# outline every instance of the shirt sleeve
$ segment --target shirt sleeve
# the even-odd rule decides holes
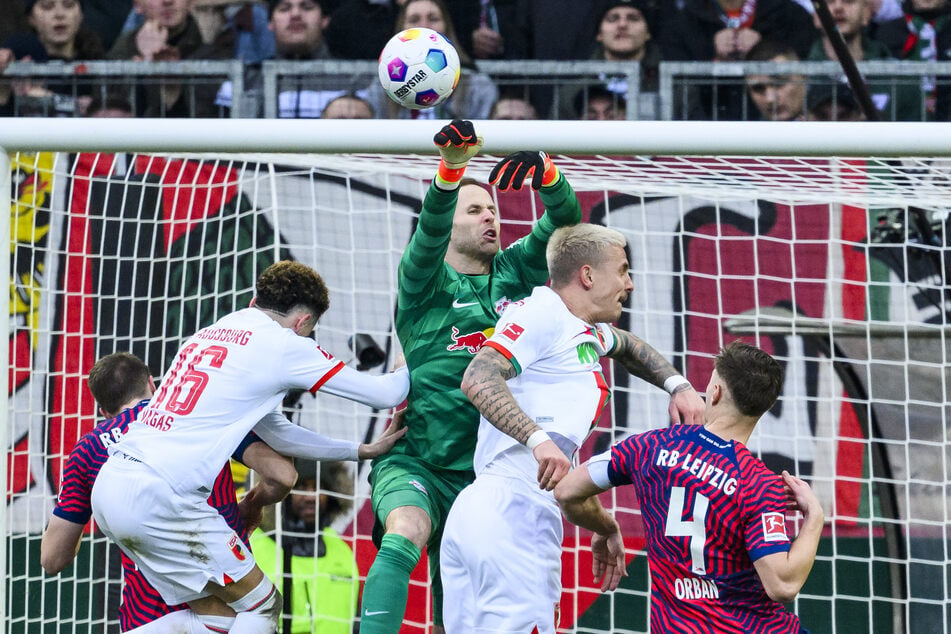
[[[304,428],[292,422],[279,412],[275,411],[265,416],[255,425],[253,432],[279,454],[289,457],[316,460],[345,460],[354,461],[358,459],[359,443],[331,438]]]
[[[747,482],[742,498],[748,506],[744,515],[744,531],[746,547],[752,562],[764,556],[778,552],[788,552],[791,543],[786,532],[785,521],[785,494],[780,478],[764,468],[755,470],[748,476],[743,479]]]
[[[379,409],[394,407],[406,399],[409,391],[410,379],[408,368],[404,366],[397,370],[379,375],[369,375],[344,365],[340,370],[329,377],[322,387],[323,392],[349,399]]]
[[[91,506],[91,492],[92,482],[88,472],[88,454],[87,439],[83,438],[70,454],[64,466],[60,491],[52,514],[62,519],[79,524],[86,524],[92,515]]]
[[[458,196],[458,190],[446,191],[440,190],[431,184],[423,202],[416,228],[401,258],[399,266],[399,283],[398,288],[400,304],[405,308],[416,304],[420,298],[427,296],[427,289],[435,288],[434,280],[443,270],[443,264],[449,243],[456,203]]]
[[[552,320],[538,313],[543,312],[544,302],[530,302],[526,304],[512,304],[503,314],[496,326],[494,335],[484,344],[494,349],[510,361],[515,368],[518,375],[523,369],[542,356],[552,339],[551,326]]]
[[[606,490],[615,486],[612,482],[609,475],[609,467],[612,456],[612,450],[610,449],[602,453],[591,457],[587,463],[588,472],[591,479],[599,488]]]

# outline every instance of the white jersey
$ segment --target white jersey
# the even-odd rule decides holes
[[[313,392],[345,367],[343,363],[324,351],[311,339],[299,336],[256,308],[249,308],[232,313],[190,337],[179,351],[155,394],[124,437],[110,449],[139,460],[154,470],[178,491],[211,490],[216,477],[240,442],[259,420],[278,406],[288,389],[306,389]]]
[[[614,347],[614,336],[608,324],[591,325],[572,314],[559,296],[548,287],[536,287],[530,297],[510,305],[504,311],[491,338],[484,344],[498,351],[511,361],[518,375],[506,382],[521,409],[544,430],[569,458],[573,456],[593,427],[611,393],[603,374],[599,359]],[[488,473],[527,480],[537,489],[537,464],[532,451],[482,418],[474,458],[474,468],[477,476]]]

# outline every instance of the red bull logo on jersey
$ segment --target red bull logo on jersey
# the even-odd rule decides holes
[[[762,513],[762,523],[764,540],[768,542],[781,541],[789,541],[785,529],[785,519],[782,513],[776,512]]]
[[[233,534],[229,541],[229,547],[232,552],[236,558],[240,561],[246,561],[246,556],[243,551],[242,543],[238,537],[237,534]]]
[[[447,351],[465,350],[474,355],[494,333],[494,328],[490,328],[483,331],[477,331],[465,334],[460,334],[459,330],[453,325],[451,335],[452,343],[447,346]]]

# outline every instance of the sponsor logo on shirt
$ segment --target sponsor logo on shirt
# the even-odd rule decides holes
[[[238,534],[233,534],[229,541],[229,547],[236,558],[240,561],[246,561],[246,556],[243,551],[242,545],[237,535]]]
[[[599,355],[593,344],[589,342],[583,342],[577,346],[576,350],[579,363],[584,365],[599,361]]]
[[[501,334],[509,339],[513,342],[517,340],[520,335],[524,332],[524,328],[514,323],[509,323],[503,330]]]
[[[781,541],[789,541],[785,529],[785,519],[782,513],[776,512],[768,512],[762,514],[762,522],[764,539],[768,542]]]
[[[460,334],[457,328],[453,325],[451,335],[452,343],[447,346],[447,351],[466,350],[471,354],[475,354],[493,334],[495,328],[491,328],[484,331],[477,331],[465,334]]]

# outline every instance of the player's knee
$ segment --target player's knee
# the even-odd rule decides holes
[[[265,619],[276,627],[278,625],[282,607],[282,596],[276,587],[267,577],[263,577],[257,586],[241,598],[228,604],[236,613],[239,620],[244,616],[253,616],[259,619]]]
[[[386,533],[399,535],[413,542],[416,546],[421,548],[426,545],[431,533],[432,525],[429,515],[420,507],[406,506],[395,509],[388,514],[385,524]]]

